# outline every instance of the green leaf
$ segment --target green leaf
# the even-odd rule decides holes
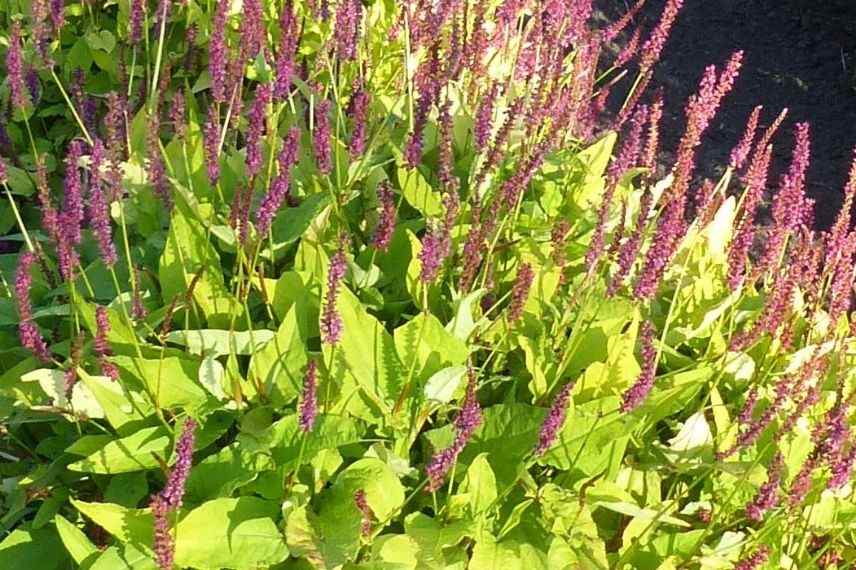
[[[404,374],[392,337],[378,320],[369,314],[350,290],[343,286],[340,290],[337,305],[343,324],[342,339],[334,350],[328,343],[323,345],[325,362],[334,359],[331,368],[331,377],[343,380],[342,397],[351,399],[347,409],[367,421],[377,423],[392,410],[393,402],[398,396],[403,386]]]
[[[80,529],[58,513],[54,518],[57,531],[66,549],[76,563],[81,564],[86,558],[99,551],[97,548]]]
[[[109,443],[100,450],[83,459],[70,464],[67,469],[75,471],[104,474],[114,474],[151,469],[159,466],[156,455],[165,458],[170,447],[171,441],[169,435],[163,427],[158,426],[143,429],[132,435]]]
[[[75,69],[80,69],[86,72],[91,67],[93,60],[91,52],[87,42],[84,38],[79,38],[67,53],[66,55],[65,68],[66,74],[70,75]]]
[[[306,350],[298,327],[296,310],[294,306],[287,314],[273,338],[256,350],[251,359],[248,371],[251,386],[262,385],[265,390],[265,397],[270,399],[277,405],[288,403],[300,393],[307,360]]]
[[[330,197],[328,193],[318,192],[307,197],[297,207],[284,209],[275,219],[271,227],[274,243],[277,250],[300,239],[313,222],[329,204]]]
[[[86,34],[85,39],[90,48],[94,50],[103,50],[104,52],[111,53],[116,45],[116,39],[110,31],[106,30],[102,30],[98,32],[92,31]]]
[[[466,344],[446,330],[437,318],[429,313],[421,313],[394,331],[394,339],[399,358],[409,372],[413,367],[414,371],[414,377],[420,384],[442,369],[451,366],[464,364],[468,355],[468,350]]]
[[[29,531],[19,527],[6,536],[0,543],[0,567],[4,570],[52,570],[68,567],[68,557],[57,533],[54,529],[50,528]]]
[[[239,355],[246,355],[253,354],[259,346],[270,340],[275,335],[274,331],[263,329],[248,331],[233,331],[214,329],[200,329],[198,330],[183,330],[171,331],[167,336],[168,341],[185,346],[189,353],[198,355],[209,354],[216,356],[228,355],[232,350]]]
[[[17,195],[28,197],[32,195],[35,191],[35,187],[27,172],[15,166],[7,165],[7,184],[11,193]]]
[[[200,365],[198,361],[175,357],[168,357],[161,359],[147,359],[118,356],[113,358],[114,363],[119,367],[121,373],[141,383],[154,398],[160,407],[172,409],[177,408],[182,408],[189,411],[195,410],[207,402],[209,397],[205,390],[197,384]]]
[[[180,521],[176,527],[175,560],[178,566],[188,566],[202,570],[239,569],[273,566],[285,560],[289,554],[284,538],[276,524],[279,510],[278,504],[252,497],[241,497],[236,499],[222,498],[207,502],[196,508]]]

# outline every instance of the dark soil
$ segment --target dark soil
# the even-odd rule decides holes
[[[795,121],[809,121],[812,129],[812,153],[807,192],[816,200],[817,224],[821,229],[830,225],[840,203],[856,140],[856,0],[686,0],[674,27],[655,76],[656,84],[663,86],[666,99],[663,139],[667,148],[674,148],[684,128],[683,104],[696,88],[704,67],[712,63],[721,66],[736,49],[744,49],[744,65],[734,89],[724,102],[699,151],[699,175],[715,177],[720,173],[754,106],[764,105],[763,123],[767,124],[785,107],[790,108],[789,119],[775,145],[774,174],[787,167],[792,145],[792,126]],[[638,18],[649,30],[658,20],[665,0],[649,0]],[[631,0],[600,0],[599,6],[607,20],[613,20],[625,12]]]

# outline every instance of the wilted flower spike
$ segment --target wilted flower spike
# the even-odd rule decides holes
[[[304,377],[303,389],[299,411],[299,428],[305,433],[310,433],[316,421],[317,413],[317,362],[312,358],[308,363]]]
[[[640,335],[641,339],[642,369],[637,380],[624,394],[621,408],[622,412],[627,413],[637,408],[645,399],[653,387],[657,368],[657,352],[654,345],[655,329],[651,321],[644,321],[641,327]]]
[[[742,559],[734,566],[734,570],[757,570],[769,557],[770,551],[769,547],[762,545],[755,550],[752,554],[747,557]]]
[[[340,287],[347,268],[347,263],[343,249],[341,245],[330,261],[327,282],[327,292],[325,302],[320,321],[320,329],[322,342],[331,345],[337,344],[341,338],[343,322],[336,306]]]
[[[371,536],[373,512],[367,502],[366,495],[364,489],[359,489],[355,492],[354,499],[355,505],[360,513],[361,515],[361,522],[360,527],[362,537],[367,537]]]
[[[220,127],[219,122],[215,114],[209,111],[209,116],[204,126],[204,146],[206,165],[206,170],[209,182],[213,187],[217,184],[220,175],[219,154],[218,152],[220,140]]]
[[[542,456],[553,444],[564,423],[569,403],[571,390],[573,389],[574,383],[570,382],[565,384],[555,398],[551,407],[540,429],[539,437],[539,441],[535,449],[535,456]]]
[[[377,249],[381,251],[385,251],[389,248],[395,228],[396,220],[396,205],[394,201],[394,195],[388,183],[383,181],[377,188],[378,199],[381,211],[378,222],[372,241],[372,245]]]

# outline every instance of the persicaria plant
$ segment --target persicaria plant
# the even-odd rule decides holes
[[[590,0],[339,0],[29,1],[0,6],[5,72],[0,94],[0,275],[0,390],[3,511],[0,568],[112,568],[680,568],[843,567],[856,561],[851,475],[856,449],[851,423],[854,392],[851,310],[856,240],[850,213],[856,191],[856,163],[833,228],[818,231],[805,183],[811,155],[811,126],[782,111],[754,108],[719,180],[698,180],[696,153],[741,74],[742,50],[699,71],[695,95],[678,103],[656,87],[653,72],[682,10],[682,0],[665,0],[659,21],[641,21],[639,0],[617,21],[600,26]],[[661,149],[661,117],[683,104],[683,132],[675,149]],[[771,156],[780,150],[791,157],[782,174],[771,171]]]

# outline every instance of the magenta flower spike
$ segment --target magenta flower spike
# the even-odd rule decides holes
[[[173,510],[181,508],[185,491],[185,486],[192,464],[192,457],[195,440],[195,434],[198,424],[194,419],[188,417],[183,424],[182,431],[176,443],[174,453],[176,457],[176,461],[169,473],[165,487],[161,492],[161,496],[168,507]]]
[[[227,83],[228,49],[226,42],[226,25],[230,0],[218,0],[212,24],[211,37],[209,45],[209,72],[212,83],[212,95],[215,102],[223,104],[227,99]]]
[[[32,268],[37,258],[32,252],[26,251],[20,255],[15,278],[15,289],[19,318],[19,337],[22,345],[33,353],[36,358],[45,363],[50,362],[50,352],[38,328],[33,320],[32,306],[30,300],[30,292],[32,285]]]
[[[256,213],[256,223],[257,231],[262,235],[267,234],[270,227],[279,210],[289,194],[289,186],[290,170],[297,162],[298,156],[300,132],[298,128],[292,127],[283,142],[283,146],[277,159],[279,171],[267,193],[263,198]]]
[[[435,454],[425,468],[428,481],[426,488],[426,492],[435,492],[441,487],[449,471],[482,421],[482,415],[481,408],[476,397],[476,390],[477,386],[474,372],[470,368],[469,375],[469,382],[465,399],[460,412],[455,421],[456,435],[451,445]]]
[[[763,107],[759,105],[753,109],[748,121],[746,128],[740,140],[730,154],[729,165],[733,170],[739,170],[745,163],[750,152],[757,128],[760,115]]]
[[[90,190],[88,207],[90,224],[97,242],[103,263],[109,268],[114,266],[118,259],[115,246],[113,242],[108,198],[101,180],[100,170],[105,160],[106,151],[100,139],[96,139],[92,149],[91,158]]]
[[[530,289],[533,283],[534,277],[533,269],[529,263],[522,263],[519,267],[515,281],[512,287],[508,316],[509,322],[516,322],[522,315],[524,305],[528,297]]]
[[[332,169],[331,128],[330,118],[329,116],[332,105],[329,100],[323,99],[316,105],[314,114],[315,120],[313,138],[313,148],[316,160],[316,164],[320,172],[325,175],[329,174]]]
[[[160,570],[173,570],[174,566],[174,541],[170,529],[170,523],[169,519],[170,509],[166,501],[160,494],[155,494],[150,501],[150,506],[154,521],[153,549],[155,553],[156,562]]]
[[[546,453],[554,443],[559,432],[562,428],[564,424],[570,400],[570,394],[574,386],[574,382],[567,382],[562,388],[556,396],[540,429],[539,436],[539,441],[535,449],[535,455],[539,457]]]
[[[319,325],[322,340],[325,344],[334,345],[338,343],[341,338],[343,325],[341,317],[336,306],[339,292],[347,267],[347,263],[343,247],[341,245],[330,261],[327,280],[327,294]]]
[[[26,107],[28,102],[24,77],[22,50],[21,23],[16,20],[12,22],[9,34],[9,45],[6,56],[6,68],[9,84],[12,104],[17,108],[22,109]]]
[[[656,375],[657,361],[657,353],[654,343],[656,330],[650,321],[644,321],[641,327],[640,335],[641,339],[642,369],[636,382],[624,393],[621,411],[627,413],[632,411],[641,405],[653,387]]]
[[[260,172],[263,163],[262,148],[268,106],[271,101],[272,89],[270,83],[259,83],[256,88],[255,97],[249,111],[249,124],[246,136],[246,164],[248,176],[252,179]]]
[[[784,459],[780,452],[777,452],[767,470],[768,474],[768,479],[760,488],[751,502],[746,506],[746,517],[753,521],[758,522],[762,520],[765,512],[777,506],[779,502],[779,490],[784,463]]]

